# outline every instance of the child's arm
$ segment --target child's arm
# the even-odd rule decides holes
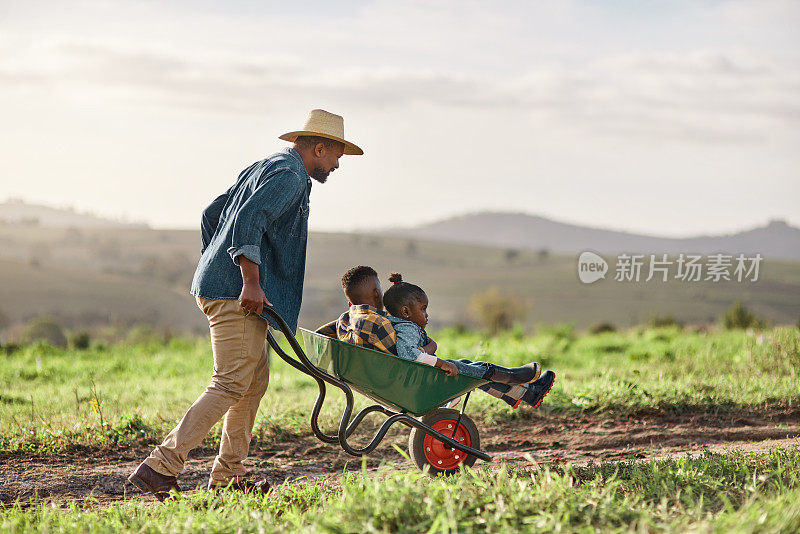
[[[436,342],[429,338],[429,343],[421,347],[420,348],[420,349],[428,354],[434,355],[437,349],[438,348]]]
[[[458,368],[451,362],[437,358],[437,361],[435,366],[440,368],[444,371],[447,376],[455,376],[459,374]]]
[[[459,374],[458,369],[453,363],[439,358],[433,355],[420,351],[415,361],[433,366],[441,369],[449,376],[455,376]]]

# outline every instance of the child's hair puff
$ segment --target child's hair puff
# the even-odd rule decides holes
[[[393,285],[383,293],[383,303],[388,312],[397,317],[401,317],[401,310],[403,306],[409,306],[415,302],[426,298],[426,294],[419,286],[403,281],[402,275],[396,272],[392,272],[388,279]]]

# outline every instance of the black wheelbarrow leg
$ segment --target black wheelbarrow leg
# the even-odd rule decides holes
[[[453,431],[452,437],[454,438],[457,432],[462,419],[469,399],[472,392],[473,391],[469,391],[466,395],[458,416],[455,427]]]
[[[326,393],[325,381],[321,378],[314,375],[307,370],[303,364],[295,360],[283,351],[272,334],[268,329],[267,338],[268,342],[272,349],[285,361],[293,367],[314,378],[318,386],[319,392],[312,410],[310,425],[313,433],[321,441],[332,444],[338,442],[338,436],[325,434],[320,428],[318,422],[318,417],[325,399]]]
[[[281,358],[294,367],[314,377],[319,387],[319,393],[312,411],[311,420],[312,431],[321,441],[329,443],[339,443],[344,451],[354,456],[363,456],[373,451],[381,442],[392,425],[400,420],[409,425],[409,421],[414,419],[404,414],[393,412],[380,405],[372,405],[362,410],[350,421],[354,404],[354,398],[351,388],[345,383],[314,368],[316,373],[309,372],[305,367],[311,367],[303,362],[297,362],[282,350],[270,332],[268,339],[271,346]],[[346,405],[340,421],[339,429],[336,436],[327,435],[319,429],[318,418],[325,396],[325,381],[332,383],[344,392],[346,399]],[[356,448],[349,444],[347,439],[368,414],[379,411],[385,415],[389,416],[376,433],[372,440],[365,446],[361,448]],[[296,348],[295,352],[300,356],[301,351]]]
[[[366,447],[359,449],[354,448],[347,443],[347,438],[355,429],[367,414],[378,410],[372,406],[362,411],[356,417],[355,424],[349,425],[354,405],[354,397],[351,389],[348,384],[316,368],[309,360],[283,319],[273,310],[269,308],[264,309],[277,323],[299,360],[297,361],[286,353],[279,345],[272,334],[268,330],[268,341],[270,345],[282,359],[297,369],[315,378],[319,388],[319,393],[312,411],[311,422],[312,431],[319,440],[328,443],[334,443],[338,441],[344,450],[352,455],[359,456],[371,452],[381,441],[391,425],[401,419],[394,415],[402,415],[382,409],[383,413],[391,416],[381,427],[373,439]],[[318,417],[324,402],[326,390],[325,381],[342,390],[345,395],[346,403],[340,422],[339,431],[336,436],[327,435],[319,428]]]

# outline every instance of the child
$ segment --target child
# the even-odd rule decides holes
[[[341,280],[342,288],[348,300],[349,309],[337,319],[317,329],[317,333],[353,344],[396,355],[396,335],[387,314],[383,311],[382,294],[377,272],[369,266],[359,265],[345,272]]]
[[[542,373],[540,363],[532,362],[520,367],[510,369],[484,362],[473,362],[467,359],[455,360],[443,360],[434,355],[438,345],[426,335],[424,328],[428,322],[427,306],[429,298],[419,286],[402,281],[402,275],[393,272],[388,280],[394,284],[383,294],[383,303],[390,314],[389,318],[396,334],[396,350],[399,357],[439,367],[449,376],[454,376],[460,373],[491,382],[479,388],[490,394],[503,400],[515,408],[523,401],[537,409],[555,381],[555,373],[549,370]]]

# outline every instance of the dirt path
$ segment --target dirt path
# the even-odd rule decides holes
[[[492,469],[504,462],[509,464],[617,461],[627,459],[654,457],[663,458],[710,449],[739,448],[749,451],[762,451],[774,447],[800,445],[800,411],[786,412],[726,414],[700,414],[688,416],[656,415],[632,418],[617,418],[577,415],[541,416],[533,419],[480,428],[483,448],[495,457],[489,465],[478,462],[477,467]],[[53,455],[14,454],[0,457],[0,502],[27,501],[35,496],[59,504],[85,501],[88,497],[104,503],[128,499],[152,501],[124,481],[127,476],[149,452],[149,447],[143,446],[108,450],[88,449]],[[248,462],[250,470],[267,477],[273,485],[301,478],[326,477],[334,481],[343,470],[361,469],[361,460],[350,456],[334,446],[323,444],[308,436],[293,441],[254,450]],[[211,449],[198,449],[192,454],[179,481],[183,488],[195,488],[205,484],[215,451]],[[390,445],[395,443],[405,449],[408,435],[402,428],[396,428],[366,463],[373,470],[383,463],[397,464],[399,469],[412,468]]]

